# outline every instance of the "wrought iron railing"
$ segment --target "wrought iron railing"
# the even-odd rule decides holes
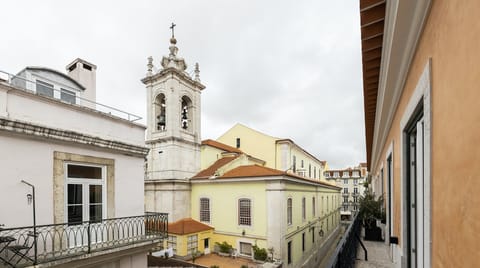
[[[149,213],[144,215],[82,222],[32,226],[15,228],[0,229],[0,266],[15,267],[22,267],[41,263],[45,263],[57,260],[100,251],[122,247],[138,243],[158,243],[168,236],[168,213]]]
[[[75,105],[79,105],[91,108],[108,115],[118,117],[133,122],[143,119],[139,116],[104,104],[103,104],[69,93],[62,93],[67,95],[75,100],[71,102],[67,101],[65,102]],[[37,81],[30,80],[18,75],[16,75],[0,70],[0,81],[4,81],[20,90],[33,92],[37,85]],[[44,80],[53,84],[57,84],[61,86],[61,88],[67,89],[73,92],[76,90],[68,85],[61,84],[55,81],[52,81],[46,78],[41,78]],[[57,88],[50,88],[53,92],[57,92],[58,96],[62,94],[61,90]],[[40,94],[40,95],[51,98],[58,99],[52,96],[48,96]]]
[[[344,234],[343,238],[339,242],[334,252],[331,256],[326,267],[337,268],[347,268],[354,267],[357,251],[358,245],[360,244],[364,250],[365,256],[365,260],[367,260],[367,252],[365,247],[361,241],[359,236],[361,229],[361,222],[357,214],[353,221],[349,226]]]

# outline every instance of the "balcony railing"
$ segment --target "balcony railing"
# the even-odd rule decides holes
[[[103,104],[75,95],[67,94],[69,97],[74,99],[73,102],[63,101],[75,105],[79,105],[91,108],[96,110],[102,113],[106,114],[127,120],[133,122],[143,119],[141,117],[119,109]],[[20,90],[32,92],[32,88],[36,88],[37,82],[27,79],[23,77],[6,72],[0,70],[0,82],[4,81],[9,84]],[[74,92],[76,90],[70,86],[61,84],[61,87],[69,90]],[[51,88],[53,92],[57,92],[58,96],[62,94],[61,90],[56,88]],[[59,83],[45,78],[45,80],[51,83],[58,84]],[[50,96],[50,98],[60,100],[51,96]],[[46,97],[49,96],[39,94]]]
[[[345,232],[343,237],[338,243],[334,253],[331,256],[328,262],[326,267],[337,268],[347,268],[354,267],[358,245],[360,243],[364,250],[365,256],[365,260],[368,260],[367,256],[367,252],[365,247],[361,241],[359,237],[361,228],[361,224],[358,215],[356,215],[353,221]]]
[[[5,265],[12,267],[22,267],[64,259],[86,254],[123,247],[140,243],[158,243],[168,236],[168,213],[146,213],[146,215],[107,219],[99,221],[88,221],[73,223],[65,223],[14,228],[0,229],[0,266]]]

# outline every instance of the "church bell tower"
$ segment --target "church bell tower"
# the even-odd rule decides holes
[[[201,127],[200,123],[201,91],[206,87],[200,83],[198,62],[195,66],[193,77],[186,72],[187,66],[184,59],[178,56],[177,42],[174,36],[174,24],[172,24],[172,36],[170,40],[169,55],[162,58],[161,67],[158,71],[154,68],[152,56],[148,58],[147,71],[146,77],[141,80],[146,85],[147,95],[147,122],[146,145],[150,150],[147,156],[147,162],[145,184],[145,199],[147,211],[165,212],[169,213],[169,221],[173,221],[190,216],[190,185],[188,179],[200,171],[200,163]]]

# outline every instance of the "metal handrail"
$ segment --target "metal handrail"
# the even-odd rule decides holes
[[[341,240],[338,243],[336,248],[334,252],[329,259],[326,267],[334,268],[345,268],[354,267],[356,255],[359,242],[364,250],[365,256],[365,260],[368,260],[367,251],[365,247],[361,241],[359,237],[361,226],[360,219],[357,214],[354,218],[353,222],[350,224]]]
[[[22,227],[0,229],[0,237],[10,239],[3,239],[9,241],[9,245],[4,246],[0,255],[4,260],[8,260],[11,266],[22,267],[31,265],[35,262],[40,264],[85,254],[121,247],[132,244],[146,242],[157,243],[168,237],[168,213],[155,213],[149,212],[144,215],[105,219],[94,221],[86,221]],[[33,235],[37,242],[29,248],[25,248],[24,257],[21,255],[16,256],[14,252],[9,252],[9,247],[16,245],[25,245],[29,243],[28,239]]]
[[[128,120],[128,121],[133,122],[140,120],[142,117],[113,107],[108,105],[103,104],[75,95],[75,98],[87,103],[93,104],[95,108],[87,107],[96,110],[99,112],[107,114],[110,116],[113,116]],[[13,81],[17,79],[25,82],[25,84],[30,83],[37,85],[37,82],[25,78],[20,76],[16,75],[0,70],[0,81],[3,80],[17,89],[25,91],[29,91],[26,86],[24,87],[20,86],[19,84],[15,84]],[[77,91],[77,89],[71,87],[51,80],[47,78],[42,78],[43,80],[60,85],[64,88],[72,90]],[[61,93],[61,90],[54,88],[52,88],[53,91]],[[2,74],[8,77],[4,79],[1,76]],[[99,109],[99,107],[106,108],[104,109]],[[117,112],[116,114],[112,114],[112,112]]]

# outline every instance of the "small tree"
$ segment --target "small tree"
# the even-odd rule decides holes
[[[260,248],[256,245],[255,245],[252,247],[254,252],[254,258],[255,260],[266,261],[267,257],[268,257],[267,250],[264,248]]]
[[[224,253],[228,253],[229,254],[233,250],[233,246],[228,243],[225,241],[224,241],[221,243],[216,242],[217,246],[218,245],[220,252]]]
[[[359,216],[369,228],[371,224],[375,219],[385,219],[385,213],[382,208],[384,200],[383,199],[383,195],[378,197],[376,201],[374,194],[368,189],[367,189],[364,196],[360,198],[360,207]]]

